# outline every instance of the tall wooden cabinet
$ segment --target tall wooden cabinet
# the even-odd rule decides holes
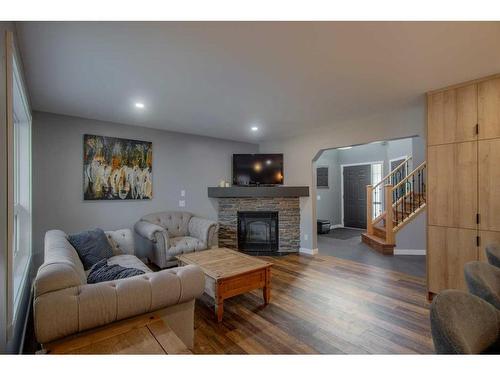
[[[428,93],[427,98],[427,168],[428,172],[427,191],[427,279],[429,292],[437,293],[444,289],[466,289],[463,273],[465,263],[474,260],[485,260],[484,249],[487,244],[493,242],[500,243],[500,74]]]

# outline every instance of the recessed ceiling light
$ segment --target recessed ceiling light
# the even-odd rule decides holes
[[[144,104],[140,102],[136,102],[135,105],[136,108],[140,108],[141,109],[145,108],[145,105]]]
[[[255,132],[259,130],[260,129],[256,126],[252,126],[251,129],[254,133]]]
[[[347,150],[352,148],[352,146],[348,146],[346,147],[341,147],[337,149],[339,150]]]

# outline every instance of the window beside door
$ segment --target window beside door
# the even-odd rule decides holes
[[[372,210],[373,214],[373,218],[378,217],[383,211],[383,188],[382,184],[374,188],[373,195],[373,208]],[[383,174],[383,163],[373,163],[371,169],[371,183],[373,187],[382,180]]]

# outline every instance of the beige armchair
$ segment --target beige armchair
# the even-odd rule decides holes
[[[176,256],[181,254],[205,250],[209,248],[216,237],[218,228],[218,224],[214,221],[193,216],[190,212],[166,211],[145,215],[134,226],[135,232],[148,244],[151,261],[161,268],[176,266],[177,264]]]
[[[144,270],[145,274],[123,279],[92,284],[87,284],[87,275],[76,251],[69,242],[65,233],[59,230],[47,231],[45,238],[45,259],[35,278],[34,322],[37,341],[42,344],[82,331],[104,325],[119,320],[146,313],[161,310],[161,315],[185,344],[191,348],[193,344],[194,326],[194,300],[203,293],[205,281],[203,273],[199,267],[180,267],[154,273],[134,255],[133,231],[127,229],[106,233],[111,244],[115,255],[108,260],[108,264],[118,264],[125,267],[132,267]]]

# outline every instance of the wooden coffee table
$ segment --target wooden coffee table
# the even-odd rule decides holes
[[[268,304],[270,300],[271,290],[271,269],[272,263],[264,261],[255,257],[243,254],[239,252],[225,248],[220,248],[181,255],[177,257],[180,265],[194,264],[199,266],[205,274],[205,293],[214,299],[215,303],[215,311],[218,322],[222,322],[224,300],[228,298],[248,292],[255,289],[262,288],[263,292],[264,303]]]

